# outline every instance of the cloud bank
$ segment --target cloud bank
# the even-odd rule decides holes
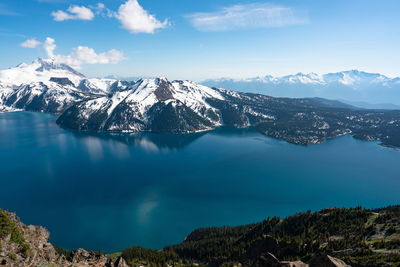
[[[34,48],[41,44],[42,44],[48,58],[52,59],[58,63],[63,63],[77,69],[81,69],[82,65],[87,64],[115,64],[126,59],[124,55],[121,51],[114,49],[101,53],[98,53],[92,48],[84,46],[79,46],[73,49],[72,53],[68,55],[61,55],[54,53],[57,47],[55,39],[49,37],[42,43],[34,39],[28,40],[23,43],[29,43],[29,45],[22,46],[28,48]]]
[[[245,29],[267,28],[288,26],[290,25],[303,24],[308,23],[308,17],[297,14],[292,8],[279,6],[263,3],[253,3],[249,4],[240,4],[226,7],[214,12],[204,13],[193,13],[186,16],[187,18],[194,27],[200,31],[225,31]]]

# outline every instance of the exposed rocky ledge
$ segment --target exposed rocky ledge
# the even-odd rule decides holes
[[[115,259],[111,259],[103,255],[81,249],[71,252],[71,255],[67,257],[59,253],[55,247],[48,241],[50,234],[46,229],[40,226],[24,225],[14,213],[0,210],[0,266],[15,267],[27,267],[25,266],[40,267],[48,266],[67,267],[128,267],[127,263],[120,257]]]
[[[317,254],[311,259],[309,265],[301,261],[280,261],[271,253],[267,252],[267,253],[261,255],[255,267],[352,267],[346,264],[345,262],[341,260],[326,254]]]

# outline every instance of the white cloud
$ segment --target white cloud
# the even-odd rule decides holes
[[[43,46],[49,58],[54,58],[54,52],[56,48],[55,40],[53,38],[47,37],[44,43],[43,42]]]
[[[122,52],[118,50],[114,49],[109,50],[109,51],[97,54],[93,48],[91,48],[83,46],[79,46],[77,47],[76,47],[71,55],[71,57],[76,59],[78,60],[83,64],[115,64],[125,59],[125,58]]]
[[[67,12],[61,10],[55,11],[51,13],[55,21],[76,20],[90,20],[94,19],[95,16],[91,9],[88,8],[84,6],[79,6],[73,5],[75,6],[70,6],[67,11]]]
[[[186,16],[195,28],[201,31],[224,31],[242,29],[268,28],[275,27],[281,27],[290,25],[303,24],[308,23],[308,18],[303,15],[298,15],[292,8],[279,6],[263,3],[253,3],[251,4],[239,4],[223,8],[215,12],[203,13],[193,13]]]
[[[33,38],[34,39],[29,39],[19,45],[22,47],[27,48],[35,48],[37,47],[42,43],[40,42]]]
[[[98,53],[92,48],[84,46],[79,46],[73,49],[72,53],[68,55],[60,55],[55,53],[56,48],[57,48],[55,39],[48,37],[42,44],[45,51],[47,55],[47,57],[52,59],[58,63],[63,63],[77,69],[81,69],[81,66],[85,64],[115,64],[126,59],[124,55],[121,51],[114,49],[101,53]],[[28,40],[29,41],[34,40],[40,44],[40,42],[34,39]]]
[[[137,0],[128,0],[120,6],[117,12],[116,12],[107,8],[105,4],[100,2],[93,6],[70,6],[67,11],[59,10],[51,13],[55,21],[78,20],[92,20],[96,15],[111,18],[116,18],[121,23],[122,27],[132,33],[153,33],[158,29],[166,28],[169,24],[168,20],[160,21],[141,6]]]
[[[137,0],[129,0],[120,6],[116,17],[121,23],[123,28],[133,33],[154,33],[158,29],[166,28],[169,24],[168,19],[162,22],[158,20],[155,16],[149,13],[141,6]]]

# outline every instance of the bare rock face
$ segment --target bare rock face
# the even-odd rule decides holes
[[[122,257],[121,257],[117,259],[114,264],[114,267],[129,267],[129,266],[126,262]]]
[[[0,210],[0,266],[15,267],[35,267],[39,266],[78,267],[129,267],[122,257],[112,260],[103,255],[79,249],[73,252],[70,257],[66,258],[65,256],[58,253],[52,244],[48,242],[50,234],[45,228],[38,226],[24,225],[15,214],[6,211]]]
[[[348,265],[343,261],[339,259],[333,257],[326,254],[316,254],[311,260],[309,264],[310,267],[350,267],[350,265]]]
[[[78,267],[85,267],[90,266],[97,267],[112,266],[114,265],[110,265],[109,259],[103,255],[100,255],[93,252],[89,252],[82,249],[78,249],[73,253],[71,261]]]
[[[294,262],[286,261],[279,261],[277,257],[272,254],[268,252],[263,254],[262,254],[259,259],[257,264],[255,265],[258,267],[309,267],[309,265],[304,263],[301,261],[292,261]]]

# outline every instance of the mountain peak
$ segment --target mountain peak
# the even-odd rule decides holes
[[[60,63],[53,59],[45,59],[39,58],[30,64],[22,63],[13,68],[6,69],[4,70],[0,70],[0,81],[10,85],[18,86],[22,84],[29,84],[35,82],[49,82],[52,77],[61,78],[67,78],[71,81],[76,85],[82,80],[86,78],[84,75],[66,64]]]

